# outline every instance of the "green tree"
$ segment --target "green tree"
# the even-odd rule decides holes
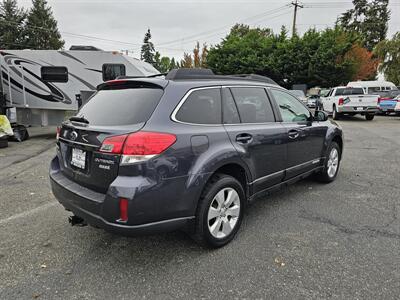
[[[180,63],[176,62],[175,58],[172,58],[170,61],[170,65],[169,70],[175,69],[179,68],[179,64]]]
[[[347,11],[338,19],[338,25],[342,26],[347,32],[354,32],[358,34],[364,46],[370,51],[381,41],[385,39],[388,29],[388,23],[390,19],[390,12],[388,8],[389,0],[375,0],[371,1],[365,0],[353,0],[354,8]]]
[[[26,26],[26,42],[31,48],[41,50],[55,50],[62,49],[64,45],[64,42],[58,29],[57,22],[54,17],[50,6],[48,5],[46,0],[32,0],[32,7],[29,12],[27,19]]]
[[[160,52],[156,51],[154,58],[155,62],[153,66],[161,73],[166,73],[173,69],[178,68],[179,68],[179,65],[177,65],[174,58],[172,58],[172,59],[166,56],[161,56]]]
[[[27,14],[25,10],[18,8],[16,0],[3,0],[0,4],[0,48],[7,49],[20,49],[29,48],[25,45],[24,34],[24,27]]]
[[[309,30],[302,36],[295,35],[292,39],[288,37],[286,28],[282,28],[281,32],[276,35],[269,29],[253,28],[243,25],[235,25],[221,43],[211,48],[207,57],[208,66],[217,74],[240,74],[253,73],[270,77],[283,86],[290,87],[296,83],[305,83],[311,86],[319,85],[327,87],[346,83],[355,75],[355,63],[347,58],[346,53],[351,50],[354,43],[357,39],[354,35],[346,32],[339,27],[318,32],[314,29]]]
[[[381,60],[381,63],[379,67],[379,70],[384,73],[386,79],[390,81],[399,86],[400,84],[400,32],[397,32],[391,40],[386,40],[382,41],[375,47],[374,52]]]
[[[155,50],[154,45],[151,41],[151,37],[152,37],[150,29],[149,28],[145,34],[145,35],[141,49],[141,60],[142,60],[149,63],[153,65],[155,64]]]

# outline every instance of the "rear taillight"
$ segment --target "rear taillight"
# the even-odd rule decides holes
[[[118,221],[119,222],[127,222],[128,220],[128,199],[121,198],[119,203],[120,213],[120,217]]]
[[[344,98],[339,98],[338,101],[338,105],[343,105],[344,103]]]
[[[138,132],[127,135],[114,136],[105,139],[99,151],[116,154],[122,154],[121,164],[129,164],[147,160],[163,152],[176,142],[176,136],[172,134],[152,132],[146,132]]]
[[[118,136],[114,136],[106,138],[103,142],[100,149],[101,152],[113,153],[114,154],[122,154],[122,151],[124,143],[127,137],[127,135],[120,135]]]
[[[161,153],[171,146],[176,140],[176,136],[171,134],[160,133],[150,132],[138,132],[129,135],[126,140],[123,150],[123,155],[155,155]]]
[[[56,139],[58,142],[60,134],[61,130],[61,127],[57,127],[56,130]]]

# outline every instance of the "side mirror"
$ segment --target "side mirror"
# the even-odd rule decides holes
[[[328,114],[326,112],[319,110],[315,111],[315,113],[314,120],[317,121],[321,121],[321,122],[329,120],[328,119]]]

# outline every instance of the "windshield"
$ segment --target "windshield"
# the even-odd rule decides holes
[[[121,89],[101,90],[94,95],[80,110],[77,116],[83,117],[88,121],[90,125],[108,126],[125,125],[135,124],[145,122],[149,119],[155,108],[159,102],[163,93],[163,89],[151,88],[130,88],[128,89]]]

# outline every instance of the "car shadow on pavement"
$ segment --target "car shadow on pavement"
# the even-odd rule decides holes
[[[177,231],[161,234],[150,235],[131,237],[126,237],[112,234],[105,231],[89,227],[79,232],[83,235],[89,235],[96,238],[89,239],[94,244],[90,245],[94,252],[102,251],[106,255],[116,255],[127,258],[133,257],[145,261],[150,259],[154,262],[158,260],[165,261],[178,259],[183,256],[195,257],[205,255],[217,251],[237,251],[237,244],[241,244],[249,242],[247,236],[251,238],[252,232],[256,231],[265,218],[270,218],[269,222],[273,222],[274,213],[280,206],[293,201],[297,201],[296,193],[298,189],[307,191],[311,186],[320,185],[311,178],[299,182],[289,187],[272,193],[254,201],[246,210],[242,225],[234,241],[222,248],[216,249],[211,249],[205,248],[199,245],[186,233],[182,231]],[[87,241],[87,236],[81,238]],[[126,264],[125,260],[122,264]]]

